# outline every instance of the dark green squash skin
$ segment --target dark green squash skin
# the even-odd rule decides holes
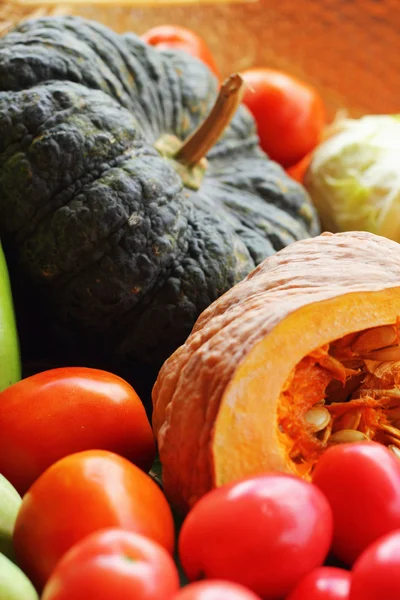
[[[80,343],[105,355],[160,364],[185,339],[201,311],[246,275],[267,256],[294,241],[320,233],[317,218],[305,191],[260,150],[253,119],[242,106],[224,135],[208,155],[208,168],[199,192],[184,188],[180,178],[152,146],[162,134],[171,133],[183,140],[205,118],[217,95],[217,82],[207,68],[197,60],[179,52],[157,52],[132,34],[119,35],[98,24],[73,17],[41,19],[24,23],[0,40],[0,231],[20,305],[27,299],[54,339],[70,345]]]

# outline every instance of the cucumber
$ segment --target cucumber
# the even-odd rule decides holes
[[[20,350],[10,283],[7,267],[3,251],[0,242],[0,392],[9,386],[21,379],[21,371]]]
[[[39,596],[31,583],[23,572],[13,563],[6,557],[0,553],[0,596],[1,600],[39,600]]]
[[[0,552],[12,560],[14,560],[13,540],[12,539],[14,526],[22,501],[21,497],[9,481],[4,476],[0,474]]]

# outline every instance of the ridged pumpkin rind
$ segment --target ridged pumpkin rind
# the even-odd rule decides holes
[[[290,465],[278,440],[276,415],[279,393],[292,368],[308,353],[320,346],[348,333],[379,325],[393,323],[400,314],[400,246],[391,240],[363,232],[350,232],[339,234],[324,234],[315,238],[296,242],[265,260],[243,281],[221,297],[200,315],[189,338],[162,367],[153,390],[153,425],[163,466],[163,480],[167,495],[178,508],[185,511],[210,488],[243,475],[272,469],[290,472]]]
[[[183,141],[207,115],[217,95],[217,81],[205,65],[182,52],[159,52],[132,34],[119,35],[97,23],[74,17],[37,19],[23,23],[0,40],[0,229],[19,299],[29,285],[31,316],[21,330],[24,335],[41,314],[43,327],[49,327],[58,340],[73,347],[87,345],[108,355],[159,364],[186,338],[200,312],[254,268],[261,260],[293,241],[319,233],[317,216],[305,191],[260,151],[254,120],[242,106],[221,139],[209,153],[207,173],[198,193],[183,187],[181,179],[152,145],[164,134],[172,134]]]

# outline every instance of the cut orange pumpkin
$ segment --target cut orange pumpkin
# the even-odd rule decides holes
[[[400,245],[365,231],[323,235],[294,243],[263,262],[244,280],[216,301],[199,317],[189,338],[163,365],[153,390],[153,426],[163,467],[163,480],[167,497],[184,513],[209,489],[242,477],[266,471],[277,471],[297,474],[307,479],[322,452],[333,443],[371,439],[387,445],[397,452],[400,447],[400,351],[398,329],[400,310]]]

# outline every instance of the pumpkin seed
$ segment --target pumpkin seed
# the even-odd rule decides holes
[[[340,430],[357,430],[360,424],[361,419],[362,415],[362,411],[359,409],[352,409],[347,412],[338,419],[335,424],[336,428]]]
[[[339,339],[335,340],[332,344],[333,347],[338,348],[346,348],[352,345],[352,344],[359,334],[357,332],[353,332],[353,333],[348,334]]]
[[[327,355],[321,357],[317,359],[317,363],[323,368],[332,373],[333,377],[338,380],[345,384],[347,376],[346,369],[342,363],[331,355],[327,354]]]
[[[380,424],[379,427],[382,430],[386,433],[390,435],[395,438],[399,438],[400,440],[400,430],[392,426],[385,424]]]
[[[400,439],[394,437],[387,434],[385,442],[391,445],[395,446],[400,449]]]
[[[390,444],[388,447],[393,453],[396,457],[400,459],[400,449],[394,445]]]
[[[329,412],[325,407],[321,406],[314,406],[305,413],[304,417],[306,421],[311,427],[314,432],[322,431],[329,423],[331,419],[331,416]]]
[[[393,347],[383,348],[379,350],[373,351],[359,355],[365,360],[370,360],[382,362],[389,361],[393,361],[395,362],[400,361],[400,346],[391,346]]]
[[[396,341],[397,334],[395,328],[392,326],[383,326],[363,331],[351,345],[352,350],[357,354],[361,354],[393,345]]]
[[[339,431],[338,431],[331,435],[328,441],[330,443],[344,443],[364,441],[369,440],[368,436],[360,431],[352,429],[344,429]]]

